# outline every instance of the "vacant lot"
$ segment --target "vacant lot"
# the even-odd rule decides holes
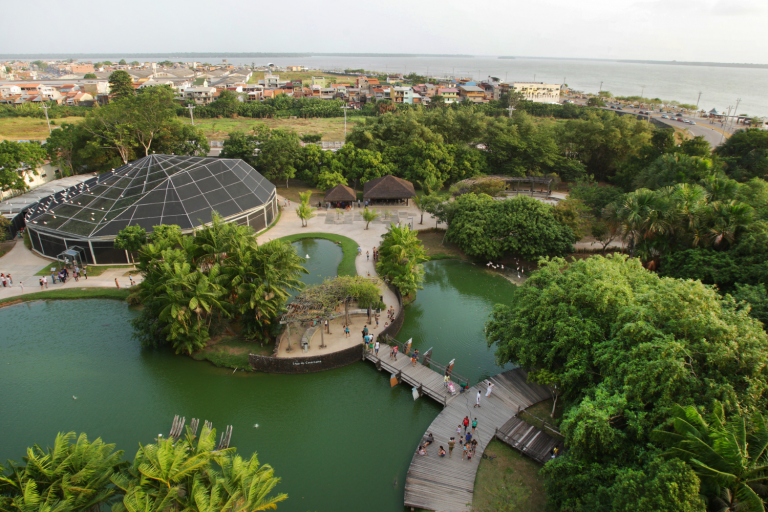
[[[236,118],[234,119],[205,119],[195,120],[195,125],[203,128],[207,138],[217,140],[226,139],[229,133],[236,131],[249,132],[259,125],[265,125],[271,129],[277,128],[295,131],[300,134],[322,134],[322,140],[329,141],[344,141],[344,118],[321,118],[299,119],[266,119]],[[350,118],[347,122],[347,130],[350,131],[356,122]]]
[[[40,119],[23,117],[17,118],[0,118],[0,140],[43,140],[47,138],[49,134],[48,127],[45,119]],[[79,123],[85,118],[81,117],[66,117],[51,120],[51,128],[54,129],[64,123]]]

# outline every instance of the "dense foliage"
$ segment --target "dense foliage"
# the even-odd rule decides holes
[[[765,179],[768,175],[768,131],[755,128],[749,128],[735,133],[714,151],[719,156],[725,161],[727,173],[737,180],[746,180],[756,177]]]
[[[379,249],[379,260],[375,267],[378,273],[398,289],[403,297],[415,294],[417,290],[423,288],[424,272],[422,263],[428,260],[422,243],[418,238],[416,232],[407,225],[397,226],[391,225],[383,236]]]
[[[207,141],[201,129],[185,124],[175,117],[174,91],[168,86],[155,86],[140,89],[138,94],[125,94],[111,101],[108,105],[91,110],[84,121],[75,125],[65,123],[51,134],[45,146],[52,163],[61,167],[63,174],[102,171],[119,166],[136,159],[154,153],[185,155],[206,155],[210,149]]]
[[[525,258],[533,258],[549,255],[564,255],[573,251],[572,245],[576,240],[572,229],[560,221],[555,214],[555,208],[535,199],[525,196],[519,196],[512,199],[498,201],[485,194],[468,193],[457,198],[451,206],[449,215],[446,220],[448,224],[447,239],[456,243],[469,257],[495,260],[510,254],[519,255]]]
[[[240,321],[243,335],[250,338],[266,339],[275,325],[274,321],[283,310],[290,291],[300,288],[299,275],[307,272],[302,266],[303,261],[289,244],[276,240],[258,246],[251,227],[224,222],[216,215],[211,225],[195,231],[193,235],[182,236],[178,227],[155,228],[149,243],[138,251],[138,267],[145,278],[128,300],[144,305],[141,313],[133,322],[137,338],[146,346],[170,345],[178,353],[191,353],[202,348],[212,335],[222,332],[229,321]]]
[[[100,439],[90,442],[84,433],[76,438],[73,432],[57,435],[54,445],[46,450],[37,445],[29,448],[23,464],[11,463],[7,470],[0,465],[0,509],[4,512],[93,512],[111,507],[112,512],[161,512],[171,510],[185,510],[191,512],[251,512],[274,509],[279,502],[288,498],[285,494],[270,495],[280,480],[269,465],[260,465],[255,453],[247,460],[238,455],[235,448],[216,450],[216,431],[204,427],[198,438],[187,427],[187,435],[178,440],[160,438],[156,444],[141,445],[132,464],[122,460],[123,451],[114,451],[115,444],[106,444]]]
[[[26,180],[38,174],[38,167],[43,164],[47,152],[36,142],[21,143],[5,140],[0,142],[0,191],[5,192],[11,190],[24,191],[29,188]]]
[[[696,281],[662,278],[643,268],[638,260],[624,256],[606,257],[595,256],[568,264],[562,259],[544,261],[541,268],[521,287],[513,304],[497,305],[486,327],[488,343],[495,346],[498,364],[513,361],[535,373],[547,371],[566,405],[561,430],[566,438],[569,453],[546,464],[548,502],[555,510],[592,512],[635,509],[637,503],[646,503],[650,510],[703,510],[698,494],[699,478],[689,466],[661,459],[664,446],[656,442],[651,432],[665,424],[677,405],[709,408],[720,401],[729,414],[747,415],[763,410],[768,386],[768,337],[759,323],[733,300]]]

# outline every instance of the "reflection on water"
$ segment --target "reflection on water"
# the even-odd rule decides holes
[[[234,427],[232,443],[244,455],[258,450],[260,461],[270,463],[283,481],[277,488],[290,496],[278,509],[285,511],[338,510],[402,511],[403,484],[414,446],[442,407],[425,398],[414,402],[407,386],[390,387],[388,374],[377,372],[371,364],[362,362],[328,372],[293,376],[245,373],[222,369],[162,350],[142,350],[132,337],[129,322],[136,313],[118,301],[86,300],[35,303],[0,309],[0,390],[0,461],[9,458],[20,461],[26,446],[52,444],[57,431],[87,432],[91,438],[100,437],[124,450],[128,459],[134,456],[139,443],[149,443],[160,433],[167,435],[174,414],[211,421],[220,429],[230,424]],[[427,263],[427,282],[414,305],[409,306],[401,338],[414,337],[414,345],[423,350],[432,345],[438,362],[456,357],[456,371],[473,379],[500,371],[482,338],[483,325],[494,302],[511,300],[515,286],[472,265],[449,261]],[[341,251],[329,241],[299,242],[299,253],[309,254],[313,270],[308,279],[334,274]]]

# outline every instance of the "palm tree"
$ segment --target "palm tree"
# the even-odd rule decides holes
[[[380,275],[385,276],[397,287],[402,295],[406,296],[415,293],[421,286],[424,273],[421,263],[427,260],[424,248],[415,231],[411,230],[406,224],[400,227],[391,226],[384,236],[379,248],[380,258],[376,268]]]
[[[84,433],[79,435],[74,443],[75,432],[57,434],[53,447],[45,451],[38,444],[28,449],[24,466],[12,465],[9,475],[5,476],[0,466],[0,496],[6,496],[6,504],[0,497],[0,510],[36,511],[57,512],[96,510],[103,504],[109,505],[114,501],[117,491],[111,484],[111,479],[126,463],[122,461],[122,451],[114,451],[115,444],[105,444],[100,438],[90,443]]]
[[[313,212],[316,210],[307,204],[301,203],[295,210],[302,223],[302,227],[308,227],[308,220],[316,216]]]
[[[655,430],[656,437],[673,445],[666,455],[679,458],[688,463],[702,480],[702,493],[709,498],[713,510],[723,511],[765,512],[761,495],[765,495],[765,482],[768,478],[768,426],[762,414],[756,413],[748,421],[744,416],[726,422],[723,405],[716,401],[707,422],[693,406],[675,406],[672,411],[673,432]]]
[[[711,242],[714,247],[720,247],[723,242],[733,243],[738,233],[751,223],[753,214],[753,208],[748,205],[734,201],[717,202],[709,206],[706,215],[706,221],[708,226],[707,239]]]
[[[362,217],[366,224],[365,230],[369,229],[369,223],[377,219],[381,215],[375,210],[377,209],[370,210],[366,206],[362,213]]]

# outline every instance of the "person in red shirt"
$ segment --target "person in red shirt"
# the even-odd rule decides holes
[[[465,435],[470,422],[470,421],[467,415],[464,419],[463,422],[464,429]]]

